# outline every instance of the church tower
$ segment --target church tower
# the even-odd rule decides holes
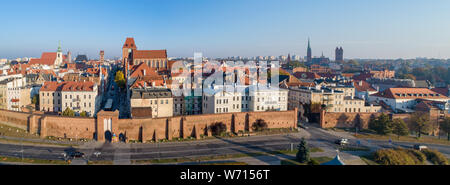
[[[100,62],[104,62],[104,52],[102,49],[100,52]]]
[[[312,60],[312,50],[310,46],[310,40],[308,37],[308,41],[307,56],[307,62],[311,62]]]
[[[291,60],[290,52],[287,57],[287,64],[290,64]]]
[[[60,41],[58,46],[56,58],[54,65],[56,67],[60,67],[58,66],[62,65],[63,61],[63,56]]]
[[[132,50],[137,50],[137,48],[135,44],[134,38],[130,37],[128,38],[127,38],[123,46],[123,54],[122,59],[124,59],[128,57],[129,57],[130,51],[132,52]]]
[[[336,62],[340,62],[344,61],[344,59],[343,52],[344,52],[342,47],[338,48],[340,47],[336,47],[335,54],[335,60]]]

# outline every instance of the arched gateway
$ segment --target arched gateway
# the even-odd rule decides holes
[[[106,141],[111,142],[112,140],[113,133],[118,131],[118,121],[119,111],[113,111],[115,112],[109,111],[103,111],[103,110],[97,113],[96,134],[97,132],[97,140],[100,141]]]

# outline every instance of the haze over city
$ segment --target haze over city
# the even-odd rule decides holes
[[[42,52],[56,50],[59,40],[64,51],[70,50],[73,54],[85,54],[93,58],[97,57],[99,48],[104,50],[107,58],[120,57],[121,51],[117,46],[122,44],[125,37],[133,37],[139,40],[137,44],[143,48],[167,49],[169,57],[192,57],[194,52],[203,52],[206,57],[287,55],[287,53],[306,56],[307,40],[310,36],[314,56],[320,56],[322,52],[328,57],[333,57],[335,46],[342,46],[346,51],[345,58],[379,58],[388,59],[426,57],[433,58],[450,58],[450,25],[448,21],[450,2],[443,0],[422,1],[416,0],[379,1],[333,0],[306,1],[302,0],[265,1],[249,0],[211,1],[203,0],[189,1],[175,0],[129,1],[125,3],[121,1],[58,1],[46,0],[35,4],[33,0],[3,1],[0,19],[3,24],[0,33],[0,58],[31,57],[39,57]]]

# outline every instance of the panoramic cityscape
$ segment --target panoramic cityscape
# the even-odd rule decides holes
[[[450,17],[447,11],[431,12],[433,8],[449,7],[450,2],[436,0],[434,4],[418,1],[400,1],[384,6],[380,2],[288,1],[173,1],[140,1],[121,7],[130,11],[121,16],[110,13],[120,9],[119,2],[90,1],[62,2],[67,10],[46,11],[55,7],[54,1],[43,1],[38,6],[33,3],[6,2],[2,16],[8,18],[9,11],[20,8],[26,13],[5,20],[6,28],[2,29],[0,39],[0,165],[284,165],[448,165],[450,157],[450,25],[437,17]],[[181,174],[180,179],[202,179],[199,174],[188,171]],[[376,19],[370,11],[385,7],[385,13]],[[271,171],[258,171],[258,178],[270,177]],[[219,177],[211,173],[202,178],[208,182]],[[335,17],[333,8],[349,8]],[[416,21],[402,15],[410,11],[421,15],[411,15]],[[65,15],[64,11],[80,11],[80,15]],[[398,6],[405,6],[400,12],[390,12]],[[83,14],[99,8],[89,16]],[[311,13],[322,9],[325,13]]]

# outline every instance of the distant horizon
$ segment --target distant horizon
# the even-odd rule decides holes
[[[44,0],[37,2],[29,0],[4,1],[0,15],[0,19],[3,24],[0,30],[0,58],[13,59],[27,57],[39,58],[43,52],[55,52],[60,41],[65,54],[69,49],[73,55],[85,54],[90,58],[98,58],[100,49],[105,51],[105,58],[121,57],[121,49],[126,37],[134,37],[138,48],[148,50],[167,49],[169,57],[192,57],[194,52],[202,52],[204,56],[212,58],[222,58],[236,56],[246,57],[291,55],[306,56],[307,41],[310,37],[313,56],[321,56],[322,51],[325,57],[333,59],[335,47],[343,47],[345,59],[362,59],[385,60],[427,58],[432,59],[450,59],[450,25],[448,21],[450,1],[444,0],[399,0],[395,1],[385,0],[372,1],[344,0],[339,1],[331,0],[267,0],[263,1],[255,0],[224,0],[220,1],[198,0],[193,1],[177,0],[158,0],[146,1],[132,0],[125,3],[121,1],[89,0],[68,1]]]

